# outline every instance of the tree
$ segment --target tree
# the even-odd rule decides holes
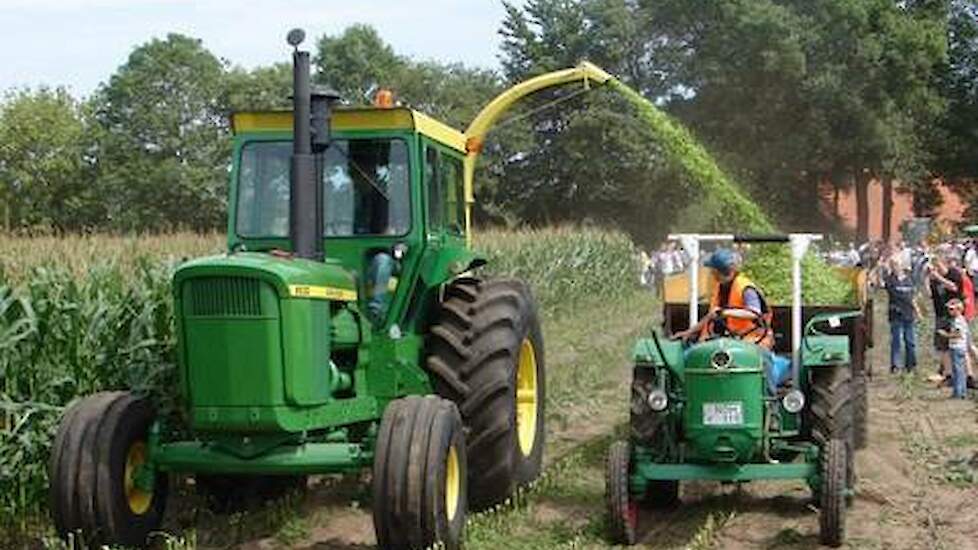
[[[408,61],[395,53],[392,47],[384,41],[372,26],[356,24],[349,27],[339,36],[324,35],[318,40],[315,62],[318,68],[318,79],[332,86],[346,99],[354,104],[369,104],[375,92],[380,88],[393,88],[399,73]]]
[[[338,36],[325,35],[319,40],[316,61],[318,68],[317,80],[335,88],[352,105],[370,105],[376,91],[382,88],[393,90],[398,101],[461,129],[477,114],[478,110],[500,90],[500,79],[494,71],[467,67],[459,63],[445,64],[429,61],[415,61],[395,54],[393,48],[383,40],[371,26],[353,25]]]
[[[935,82],[948,107],[938,123],[936,130],[930,135],[929,146],[934,153],[933,176],[946,182],[959,194],[967,205],[965,216],[969,222],[978,221],[978,194],[973,183],[978,179],[978,133],[978,3],[973,0],[954,0],[946,2],[948,22],[947,32],[948,54],[946,61],[939,67]]]
[[[400,100],[414,108],[432,116],[458,129],[464,129],[484,105],[502,90],[500,78],[494,71],[476,68],[470,68],[458,63],[444,64],[429,61],[409,63],[401,67],[392,82],[393,88]]]
[[[664,159],[648,128],[643,127],[628,104],[612,93],[600,91],[585,93],[583,89],[570,86],[543,91],[525,99],[508,120],[518,120],[520,126],[510,125],[487,142],[495,183],[490,192],[481,197],[506,218],[521,220],[534,224],[569,222],[593,222],[621,227],[641,241],[651,242],[663,236],[676,205],[690,198],[691,192],[685,181]],[[520,7],[504,3],[507,12],[500,33],[504,36],[502,62],[506,78],[513,83],[544,72],[573,66],[585,59],[596,63],[645,93],[656,97],[669,90],[668,75],[674,53],[665,47],[658,48],[643,40],[650,19],[635,3],[623,0],[590,0],[575,2],[556,0],[532,0]],[[654,51],[669,52],[657,57]]]
[[[62,88],[52,89],[43,87],[36,90],[25,89],[8,94],[0,111],[0,202],[3,206],[1,221],[3,228],[44,226],[63,231],[88,227],[97,221],[99,207],[86,150],[90,132],[81,105]]]
[[[240,111],[251,111],[291,109],[292,105],[291,99],[293,80],[291,63],[281,62],[268,66],[264,66],[249,70],[237,67],[228,72],[226,79],[227,107],[231,112]]]
[[[96,117],[104,132],[98,148],[98,177],[110,192],[108,207],[111,226],[126,230],[160,230],[178,227],[209,229],[220,226],[224,218],[229,147],[225,85],[225,64],[204,48],[199,40],[171,33],[165,40],[155,39],[136,48],[126,61],[98,91],[94,99]]]
[[[943,19],[934,10],[924,10],[910,3],[887,0],[835,0],[827,2],[755,0],[723,2],[673,0],[652,2],[646,4],[658,26],[650,31],[656,41],[665,33],[667,40],[682,44],[685,55],[676,85],[686,93],[673,96],[670,108],[693,126],[753,189],[781,220],[791,226],[812,226],[811,204],[818,199],[818,185],[827,181],[854,185],[859,202],[858,234],[864,239],[868,231],[867,185],[874,178],[912,180],[923,176],[929,158],[922,138],[945,107],[932,85],[932,75],[944,56]]]

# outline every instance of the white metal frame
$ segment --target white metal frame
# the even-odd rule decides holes
[[[797,233],[787,235],[791,252],[792,268],[792,302],[791,306],[792,324],[791,344],[792,358],[792,378],[795,389],[800,387],[798,378],[801,360],[802,320],[802,278],[801,261],[812,243],[823,238],[820,234]],[[667,239],[679,242],[690,257],[689,282],[689,327],[693,326],[698,322],[700,250],[700,244],[704,242],[733,242],[739,238],[732,234],[670,234]],[[750,242],[750,236],[743,236],[744,242]]]

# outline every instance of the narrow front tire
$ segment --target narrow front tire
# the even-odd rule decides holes
[[[845,442],[839,439],[832,439],[821,447],[820,466],[819,514],[820,532],[819,537],[822,544],[832,547],[839,547],[845,539],[847,495],[847,464],[849,451]]]
[[[467,467],[465,441],[460,413],[452,402],[433,396],[412,396],[390,402],[384,413],[377,442],[373,470],[373,515],[378,547],[394,549],[423,549],[438,544],[447,550],[455,550],[462,546],[467,510]]]
[[[635,545],[637,538],[638,514],[637,504],[631,495],[629,487],[631,471],[631,445],[624,441],[616,441],[609,448],[606,465],[606,501],[609,533],[613,543],[627,545]]]

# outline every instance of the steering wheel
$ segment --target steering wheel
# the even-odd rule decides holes
[[[753,325],[745,330],[737,331],[732,331],[726,323],[714,323],[711,339],[727,336],[731,336],[740,339],[745,339],[750,335],[760,331],[761,333],[755,342],[760,342],[767,338],[770,331],[770,327],[763,315],[750,309],[742,308],[727,307],[721,308],[715,312],[716,320],[736,319],[741,320],[750,321]],[[718,326],[723,328],[719,331],[714,330]]]

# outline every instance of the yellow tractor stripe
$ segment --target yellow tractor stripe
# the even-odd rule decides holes
[[[357,301],[357,291],[326,286],[304,285],[289,285],[289,296],[297,298],[320,299],[339,301]]]

